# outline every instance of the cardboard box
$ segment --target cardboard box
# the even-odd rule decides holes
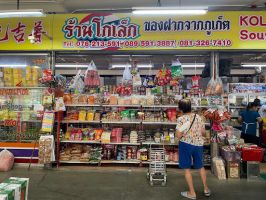
[[[226,163],[226,166],[227,178],[238,178],[236,179],[240,178],[240,162],[236,162],[230,161]]]
[[[0,200],[15,200],[15,191],[13,190],[4,189],[0,189]]]
[[[10,177],[9,179],[4,182],[4,183],[13,184],[19,184],[21,187],[21,196],[20,200],[28,200],[28,194],[29,182],[29,178],[22,178],[14,177]]]
[[[15,184],[1,183],[0,186],[0,191],[1,189],[14,190],[15,193],[14,200],[20,200],[21,198],[21,185],[19,184]]]

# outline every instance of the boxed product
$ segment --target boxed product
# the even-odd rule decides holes
[[[227,176],[229,178],[240,178],[240,162],[233,162],[229,161],[226,166]]]
[[[20,196],[20,200],[28,200],[28,194],[29,182],[29,178],[23,178],[15,177],[11,177],[7,180],[3,182],[9,184],[14,184],[19,185],[21,189]]]
[[[4,188],[1,189],[0,187],[0,200],[15,200],[15,191],[13,190],[11,190]]]
[[[3,189],[1,190],[5,189],[3,190],[9,190],[14,191],[14,200],[21,200],[21,185],[19,184],[13,184],[5,183],[1,183],[0,186],[0,190]]]
[[[212,165],[213,171],[215,175],[220,180],[225,180],[226,178],[225,168],[224,161],[223,162],[222,158],[218,157],[214,157],[212,160]]]

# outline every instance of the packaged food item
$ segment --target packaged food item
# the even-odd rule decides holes
[[[150,95],[148,96],[147,97],[147,105],[152,106],[150,105],[154,105],[154,95]]]
[[[94,105],[95,103],[95,99],[94,95],[90,95],[88,98],[88,104],[90,105]]]
[[[101,85],[100,84],[100,78],[94,62],[95,61],[91,61],[85,73],[84,80],[85,86],[89,87],[93,87]]]
[[[81,104],[86,104],[87,102],[87,96],[83,94],[80,94],[78,98],[78,102]]]
[[[0,188],[0,200],[14,200],[15,198],[15,191],[13,190],[4,188]]]
[[[121,111],[121,116],[122,120],[129,120],[130,118],[130,113],[129,115],[130,111],[128,110],[125,110]]]
[[[86,111],[82,110],[84,111],[79,111],[79,113],[78,120],[81,121],[85,121],[86,117]]]
[[[94,115],[94,120],[96,121],[100,121],[101,115],[101,113],[97,112],[95,112]]]
[[[12,184],[4,183],[0,183],[0,190],[7,190],[14,191],[14,200],[21,200],[21,186],[18,184]],[[2,200],[4,199],[1,199],[1,195],[0,194],[0,199]]]
[[[154,105],[161,105],[162,103],[162,97],[159,95],[155,95],[154,98]]]
[[[87,114],[87,119],[86,117],[87,121],[93,121],[94,119],[94,111],[88,111]]]
[[[117,105],[118,101],[118,100],[117,96],[113,95],[111,95],[110,98],[110,105]]]

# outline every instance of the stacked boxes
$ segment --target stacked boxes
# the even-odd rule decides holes
[[[41,76],[41,68],[36,66],[28,66],[25,68],[21,68],[4,67],[1,72],[0,75],[0,86],[13,87],[23,87],[21,86],[37,87],[39,84],[39,80]]]
[[[29,182],[29,178],[24,178],[12,177],[0,184],[0,200],[28,200],[28,192]]]

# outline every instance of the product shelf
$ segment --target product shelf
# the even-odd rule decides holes
[[[90,141],[86,140],[88,141],[84,140],[79,141],[77,140],[63,140],[59,142],[62,143],[69,143],[84,144],[101,144],[101,142],[99,141]]]
[[[0,89],[46,89],[49,87],[30,87],[24,86],[26,87],[0,87]]]
[[[87,121],[73,120],[63,120],[60,122],[66,124],[69,123],[75,124],[74,123],[78,124],[83,123],[83,124],[96,123],[101,123],[101,121]]]
[[[140,164],[141,162],[142,161],[135,159],[137,160],[133,159],[131,160],[101,160],[101,163],[104,164]]]
[[[64,106],[69,107],[99,107],[103,105],[98,104],[67,104]]]
[[[178,143],[163,143],[149,142],[143,142],[142,145],[159,145],[172,146],[178,146]]]
[[[142,144],[140,143],[124,143],[122,142],[118,143],[120,142],[116,143],[111,142],[109,143],[102,143],[100,144],[109,145],[122,145],[135,146],[139,146]]]
[[[139,124],[142,122],[140,121],[102,121],[103,124]]]
[[[95,162],[97,161],[91,161],[87,162],[79,161],[73,161],[69,160],[71,161],[60,161],[61,164],[99,164],[100,162],[101,161]]]

